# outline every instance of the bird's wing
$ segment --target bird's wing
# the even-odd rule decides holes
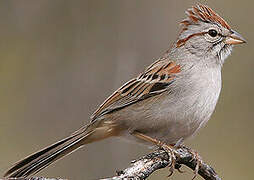
[[[174,62],[167,59],[160,59],[148,67],[145,71],[138,76],[138,77],[131,80],[126,83],[112,94],[109,98],[108,97],[93,114],[91,117],[92,121],[103,115],[122,108],[132,104],[136,102],[164,92],[168,87],[175,79],[175,75],[181,71],[181,67]]]

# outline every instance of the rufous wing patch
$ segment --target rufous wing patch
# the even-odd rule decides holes
[[[160,59],[147,68],[147,69],[136,78],[129,81],[117,90],[107,99],[104,102],[94,113],[91,117],[93,121],[94,120],[104,114],[111,112],[115,110],[120,109],[133,103],[161,93],[168,89],[171,83],[173,83],[176,74],[181,72],[181,67],[174,62],[170,61],[166,59]]]

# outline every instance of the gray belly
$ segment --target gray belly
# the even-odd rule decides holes
[[[191,87],[193,88],[179,89],[175,89],[172,91],[165,92],[161,94],[144,100],[127,107],[111,115],[111,117],[122,124],[128,130],[123,135],[128,138],[134,139],[129,134],[135,130],[168,144],[174,144],[181,138],[185,139],[195,134],[208,121],[214,110],[220,93],[220,81],[208,81],[204,80],[199,83]]]

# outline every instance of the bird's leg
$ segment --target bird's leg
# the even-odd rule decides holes
[[[141,139],[145,141],[150,142],[156,145],[160,148],[167,152],[169,155],[170,153],[170,157],[171,163],[169,165],[170,169],[170,173],[169,175],[170,177],[173,173],[176,165],[176,158],[178,155],[178,153],[176,151],[176,147],[173,145],[168,145],[156,139],[155,139],[143,134],[136,131],[135,131],[131,134],[133,135],[139,139]],[[178,170],[180,169],[178,168],[177,168]]]

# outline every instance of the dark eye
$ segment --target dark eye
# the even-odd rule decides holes
[[[208,32],[208,33],[211,37],[215,37],[219,34],[218,33],[216,30],[212,29],[211,28]]]

